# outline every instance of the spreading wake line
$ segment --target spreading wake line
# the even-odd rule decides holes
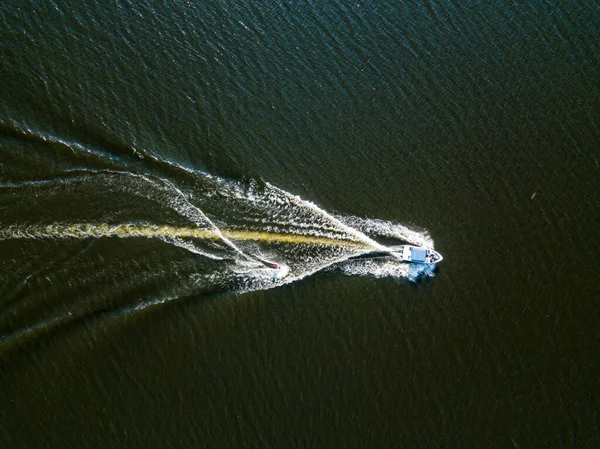
[[[68,225],[60,224],[19,226],[14,225],[0,230],[0,240],[17,239],[67,239],[71,238],[80,239],[108,237],[127,238],[186,238],[219,240],[225,238],[235,241],[254,241],[278,243],[303,244],[331,246],[366,249],[371,247],[366,242],[350,240],[335,239],[326,237],[259,231],[202,229],[186,227],[119,224],[118,225],[77,223]]]

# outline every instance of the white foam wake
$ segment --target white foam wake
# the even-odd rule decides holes
[[[400,263],[393,259],[364,259],[360,260],[354,260],[343,262],[331,267],[330,270],[336,272],[340,272],[345,275],[354,276],[368,276],[378,278],[391,278],[400,280],[405,279],[415,282],[425,277],[431,277],[435,276],[435,266],[430,264]]]
[[[412,229],[407,226],[400,223],[370,218],[365,218],[353,216],[338,216],[339,219],[348,225],[372,238],[385,238],[394,239],[418,246],[434,249],[434,242],[428,232],[424,230]]]

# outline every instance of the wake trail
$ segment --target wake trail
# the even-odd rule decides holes
[[[13,342],[85,319],[97,312],[131,313],[185,296],[208,296],[214,292],[232,294],[269,289],[297,281],[320,271],[331,270],[342,274],[415,280],[420,276],[432,276],[434,269],[389,258],[382,260],[354,260],[354,256],[389,249],[379,241],[390,239],[433,248],[433,240],[426,231],[387,221],[331,214],[315,204],[264,181],[226,179],[161,158],[99,130],[89,137],[94,143],[79,142],[71,136],[59,137],[40,132],[16,122],[0,123],[0,133],[7,143],[6,150],[16,167],[3,167],[0,194],[0,353],[6,342]],[[28,170],[31,160],[36,160],[40,168],[38,179]]]
[[[231,241],[249,241],[278,243],[303,244],[321,246],[335,246],[348,248],[371,249],[370,243],[343,240],[317,236],[238,230],[226,230],[204,229],[185,227],[126,224],[98,224],[76,223],[74,224],[23,225],[12,225],[0,229],[0,240],[17,239],[81,239],[111,237],[124,238],[160,238],[203,239],[216,240],[223,239]]]

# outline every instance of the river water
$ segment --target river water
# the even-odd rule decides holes
[[[593,1],[487,2],[412,1],[352,2],[148,1],[6,1],[0,5],[0,438],[3,447],[589,447],[600,446],[600,294],[597,255],[600,250],[600,82],[600,7]],[[389,245],[405,243],[434,247],[445,257],[437,269],[391,259],[349,259]]]

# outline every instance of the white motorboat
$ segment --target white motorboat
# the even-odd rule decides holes
[[[440,262],[443,258],[441,254],[433,249],[411,245],[401,245],[397,246],[389,247],[383,250],[379,250],[350,258],[353,259],[362,259],[385,258],[393,257],[404,262],[413,263],[436,264]]]
[[[401,246],[390,248],[390,252],[400,257],[402,261],[412,263],[438,264],[443,258],[441,254],[433,249],[410,245],[403,245]]]

